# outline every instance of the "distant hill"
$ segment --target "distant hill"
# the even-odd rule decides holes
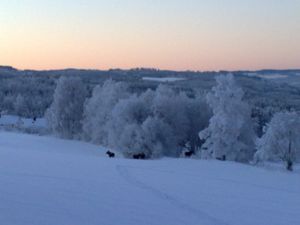
[[[293,69],[277,70],[273,69],[255,70],[243,70],[229,71],[225,70],[215,71],[189,71],[191,70],[181,71],[164,70],[149,68],[143,68],[121,69],[111,69],[107,70],[89,69],[84,69],[68,68],[64,69],[42,70],[35,70],[29,69],[23,70],[19,70],[11,66],[6,66],[0,65],[0,73],[4,71],[8,71],[13,72],[27,74],[39,74],[43,73],[48,74],[64,74],[95,73],[109,73],[122,75],[123,74],[138,74],[142,75],[149,74],[158,74],[162,75],[179,74],[205,74],[212,73],[210,74],[223,73],[233,73],[238,74],[242,73],[247,74],[247,73],[268,74],[287,74],[291,75],[296,74],[300,75],[300,69]]]
[[[16,72],[19,71],[15,68],[11,66],[1,66],[0,64],[0,71],[14,71]]]

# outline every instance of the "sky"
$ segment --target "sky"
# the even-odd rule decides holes
[[[233,70],[246,69],[253,70],[270,68],[275,69],[287,69],[300,68],[300,0],[0,0],[0,65],[9,65],[21,69],[47,69],[80,68],[100,69],[119,68],[123,69],[140,67],[179,70]]]

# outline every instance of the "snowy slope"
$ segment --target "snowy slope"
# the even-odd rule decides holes
[[[293,225],[300,224],[300,176],[297,172],[292,174],[279,170],[274,171],[235,163],[181,159],[168,159],[145,161],[129,160],[121,158],[111,159],[104,156],[104,149],[97,146],[75,141],[69,141],[46,137],[0,132],[0,224],[7,225],[155,225]]]

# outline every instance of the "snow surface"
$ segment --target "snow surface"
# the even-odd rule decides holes
[[[120,157],[112,159],[105,157],[105,149],[97,146],[77,141],[62,140],[51,137],[44,137],[4,132],[0,132],[0,224],[7,225],[153,225],[291,225],[300,224],[300,181],[298,172],[290,173],[280,170],[265,169],[236,163],[187,159],[167,159],[142,161],[125,159]]]
[[[37,118],[35,122],[32,118],[23,118],[18,116],[8,115],[2,115],[0,118],[0,126],[18,126],[26,128],[35,127],[39,127],[46,128],[47,124],[46,125],[46,120],[43,118]]]
[[[288,75],[278,74],[265,74],[251,73],[247,73],[248,76],[253,77],[259,77],[265,79],[279,79],[288,78]]]
[[[144,77],[141,79],[150,81],[165,82],[172,82],[185,80],[185,78],[168,77],[167,77]]]

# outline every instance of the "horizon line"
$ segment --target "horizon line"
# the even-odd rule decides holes
[[[125,71],[136,70],[140,69],[141,70],[151,70],[162,71],[183,72],[192,72],[196,73],[207,72],[220,72],[224,71],[225,72],[247,72],[266,71],[270,70],[277,71],[282,71],[286,70],[291,71],[295,70],[300,70],[300,66],[299,68],[267,68],[247,69],[241,69],[227,70],[229,69],[203,70],[184,69],[180,70],[172,69],[167,69],[151,67],[134,67],[126,68],[114,67],[105,69],[97,68],[72,67],[56,68],[51,69],[47,68],[43,69],[20,69],[20,68],[9,65],[0,65],[0,68],[5,68],[5,67],[17,70],[18,71],[35,71],[40,72],[45,71],[49,71],[70,70],[76,70],[97,71],[101,71],[120,70]]]

